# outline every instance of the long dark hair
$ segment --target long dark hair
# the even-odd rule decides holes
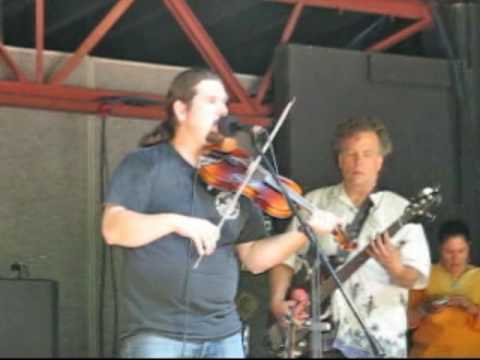
[[[187,104],[188,108],[191,104],[191,102],[197,92],[196,86],[203,80],[216,80],[221,81],[220,77],[215,73],[208,69],[196,68],[192,68],[179,73],[173,80],[167,93],[166,100],[166,109],[167,117],[164,121],[142,137],[139,142],[139,146],[144,147],[152,146],[164,141],[168,141],[173,138],[177,125],[177,121],[173,109],[173,105],[175,101],[179,100]]]

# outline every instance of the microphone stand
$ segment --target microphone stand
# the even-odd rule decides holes
[[[315,269],[314,274],[311,278],[311,305],[312,309],[311,336],[312,341],[311,342],[312,358],[323,358],[323,350],[320,315],[320,303],[316,300],[320,298],[319,284],[320,274],[320,266],[312,267],[311,268]],[[261,156],[264,163],[267,167],[267,169],[281,191],[287,202],[294,216],[300,222],[300,227],[309,240],[310,244],[309,250],[307,254],[319,253],[318,244],[318,238],[310,226],[306,222],[299,212],[280,180],[272,165],[263,152],[259,151],[254,134],[250,132],[250,136],[256,152],[258,156]],[[311,264],[314,259],[310,259],[309,263]],[[292,339],[287,339],[288,344]],[[312,249],[315,251],[310,251]]]
[[[321,329],[322,331],[322,325],[320,317],[321,313],[321,303],[319,303],[320,295],[320,268],[323,263],[328,272],[332,277],[350,309],[362,328],[376,357],[381,358],[385,357],[384,352],[379,349],[380,346],[369,332],[364,322],[359,315],[353,303],[345,291],[342,284],[330,262],[323,252],[319,249],[317,236],[311,227],[306,222],[300,214],[296,206],[284,186],[281,182],[275,170],[263,151],[258,148],[254,134],[250,133],[253,146],[258,157],[261,157],[266,166],[268,171],[281,191],[287,202],[294,216],[300,222],[300,227],[309,240],[310,246],[306,256],[313,273],[311,277],[311,301],[312,307],[311,342],[312,358],[323,358],[323,347]]]

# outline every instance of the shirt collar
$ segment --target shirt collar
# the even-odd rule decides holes
[[[356,208],[356,207],[346,193],[344,184],[342,181],[337,187],[335,196],[336,195],[337,196],[339,200],[345,203],[351,207]],[[373,203],[373,207],[377,207],[380,203],[382,195],[382,192],[373,192],[369,194],[369,198],[372,202]]]

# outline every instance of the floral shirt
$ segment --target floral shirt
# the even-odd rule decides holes
[[[407,343],[406,339],[407,321],[408,289],[395,285],[384,268],[375,259],[368,259],[344,284],[344,289],[354,304],[359,314],[382,351],[389,357],[407,357]],[[362,328],[350,310],[341,293],[337,290],[332,294],[331,309],[334,321],[338,326],[333,346],[341,351],[348,357],[372,357],[373,353],[367,337]],[[373,204],[357,239],[358,246],[356,250],[348,254],[347,261],[366,246],[375,235],[385,230],[402,215],[408,204],[407,199],[386,190],[369,195]],[[403,264],[414,268],[421,274],[413,288],[418,289],[426,287],[429,277],[431,264],[428,244],[422,225],[410,223],[405,225],[393,236],[392,241],[395,246],[399,247]],[[343,219],[347,225],[353,221],[358,209],[346,195],[343,184],[315,190],[306,195],[306,199],[319,208],[330,211]],[[332,236],[328,235],[319,238],[319,246],[327,256],[338,254],[338,244]],[[303,261],[301,256],[293,255],[284,263],[298,271]],[[295,219],[290,227],[298,226]],[[299,253],[305,253],[305,249]]]

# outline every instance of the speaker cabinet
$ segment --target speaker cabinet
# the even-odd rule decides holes
[[[57,342],[58,306],[58,286],[57,281],[33,279],[0,279],[0,356],[5,358],[56,357],[58,348]]]

